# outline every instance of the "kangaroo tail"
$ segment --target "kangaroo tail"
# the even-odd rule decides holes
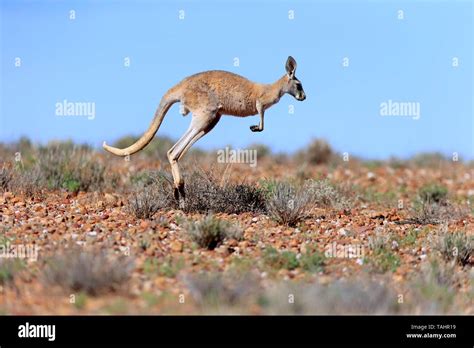
[[[120,156],[124,156],[131,155],[141,150],[150,143],[154,136],[158,130],[163,120],[165,115],[171,106],[179,100],[175,98],[170,98],[165,96],[160,103],[156,111],[152,122],[147,131],[133,144],[127,147],[128,148],[121,149],[107,145],[105,141],[103,143],[103,148],[107,151],[113,154]]]

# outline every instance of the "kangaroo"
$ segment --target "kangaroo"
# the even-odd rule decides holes
[[[265,110],[277,103],[286,92],[299,101],[305,100],[306,96],[301,83],[295,76],[297,64],[294,58],[289,56],[286,62],[286,74],[274,83],[270,84],[255,83],[241,76],[230,72],[213,70],[199,73],[188,77],[167,91],[162,98],[149,129],[135,143],[124,149],[115,148],[103,143],[103,148],[110,153],[120,156],[126,156],[134,154],[144,148],[153,138],[160,126],[169,108],[176,102],[181,102],[180,113],[184,116],[191,112],[192,118],[189,128],[177,142],[166,153],[171,166],[174,184],[174,197],[181,204],[180,198],[185,199],[184,181],[179,170],[178,162],[195,142],[211,131],[219,121],[222,115],[227,115],[243,117],[259,114],[260,118],[259,124],[250,126],[251,132],[261,132],[264,128],[264,118]]]

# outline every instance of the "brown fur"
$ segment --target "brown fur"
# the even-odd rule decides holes
[[[208,71],[193,75],[180,82],[177,86],[170,90],[171,95],[180,90],[181,97],[180,100],[184,107],[192,112],[201,110],[203,106],[203,98],[206,99],[206,107],[216,108],[221,115],[244,116],[256,115],[258,113],[257,106],[257,100],[261,100],[262,104],[274,104],[281,97],[280,91],[288,79],[286,75],[273,84],[267,85],[255,83],[239,75],[230,72],[222,71]]]
[[[191,112],[193,117],[189,128],[174,146],[168,151],[168,155],[174,179],[175,189],[175,196],[178,200],[181,195],[184,199],[184,181],[181,176],[177,163],[191,146],[199,139],[213,129],[223,115],[229,115],[243,117],[260,114],[260,124],[249,127],[253,132],[261,132],[264,127],[264,114],[266,109],[278,102],[284,93],[289,93],[299,100],[305,100],[305,95],[301,83],[295,76],[296,62],[293,58],[289,57],[286,64],[287,74],[272,84],[263,84],[255,83],[243,77],[233,73],[224,71],[208,71],[189,76],[173,87],[164,95],[150,127],[138,141],[125,149],[120,149],[109,146],[104,142],[103,146],[105,150],[120,156],[126,156],[138,152],[148,144],[156,133],[166,113],[171,105],[179,101],[181,102],[181,112],[184,116]]]

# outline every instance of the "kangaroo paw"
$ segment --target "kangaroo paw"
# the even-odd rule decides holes
[[[182,184],[180,184],[178,188],[179,194],[181,199],[182,198],[184,200],[186,196],[185,192],[184,183]]]
[[[174,198],[178,203],[179,201],[180,196],[179,192],[179,189],[176,187],[175,187],[173,192]]]
[[[250,130],[253,132],[260,132],[264,129],[261,129],[259,125],[252,125],[251,127],[250,125]]]

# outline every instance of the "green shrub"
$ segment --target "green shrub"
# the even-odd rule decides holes
[[[419,196],[421,201],[427,203],[435,203],[440,204],[446,202],[448,193],[448,189],[444,186],[433,184],[423,185],[419,190]]]
[[[263,256],[264,263],[269,266],[276,269],[284,269],[291,270],[295,269],[299,267],[299,262],[295,253],[290,251],[286,251],[280,252],[273,247],[269,247],[265,249]]]
[[[440,228],[433,244],[434,249],[440,252],[444,259],[448,261],[454,260],[463,266],[469,263],[469,261],[473,254],[474,246],[474,236],[470,236],[464,231],[459,231],[449,232],[445,226]]]
[[[36,164],[40,171],[41,177],[49,189],[64,189],[75,192],[77,191],[102,190],[105,184],[106,169],[94,155],[91,149],[86,146],[76,146],[71,143],[54,143],[44,147],[39,147],[38,159]]]
[[[295,226],[307,216],[312,203],[309,191],[304,187],[297,188],[293,185],[287,182],[278,182],[267,199],[266,205],[266,209],[271,218],[275,220],[277,223],[291,226]]]
[[[150,258],[146,259],[143,265],[143,270],[144,274],[151,276],[157,275],[166,277],[170,278],[174,278],[184,266],[185,263],[183,258],[176,259],[171,257],[166,257],[162,259]]]
[[[384,273],[388,271],[395,272],[400,265],[400,257],[391,251],[385,249],[378,251],[374,252],[367,260],[366,258],[367,263],[372,266],[373,270],[377,272]]]
[[[372,251],[371,255],[365,258],[365,263],[367,263],[372,270],[379,273],[385,273],[388,271],[395,272],[400,265],[400,257],[393,252],[390,248],[391,248],[392,232],[386,232],[380,229],[381,230],[376,230],[375,236],[369,238],[369,246]]]
[[[24,267],[24,263],[21,260],[17,259],[12,259],[0,258],[0,285],[8,285],[12,283],[13,283],[15,277],[20,270]]]
[[[240,240],[243,235],[242,229],[239,226],[217,218],[212,215],[208,215],[203,219],[199,221],[188,221],[185,227],[186,231],[190,237],[198,246],[212,250],[221,244],[226,239],[231,239]]]
[[[299,262],[300,265],[303,270],[314,273],[315,272],[321,272],[326,261],[326,258],[324,254],[315,248],[310,248],[304,253],[302,253]]]

